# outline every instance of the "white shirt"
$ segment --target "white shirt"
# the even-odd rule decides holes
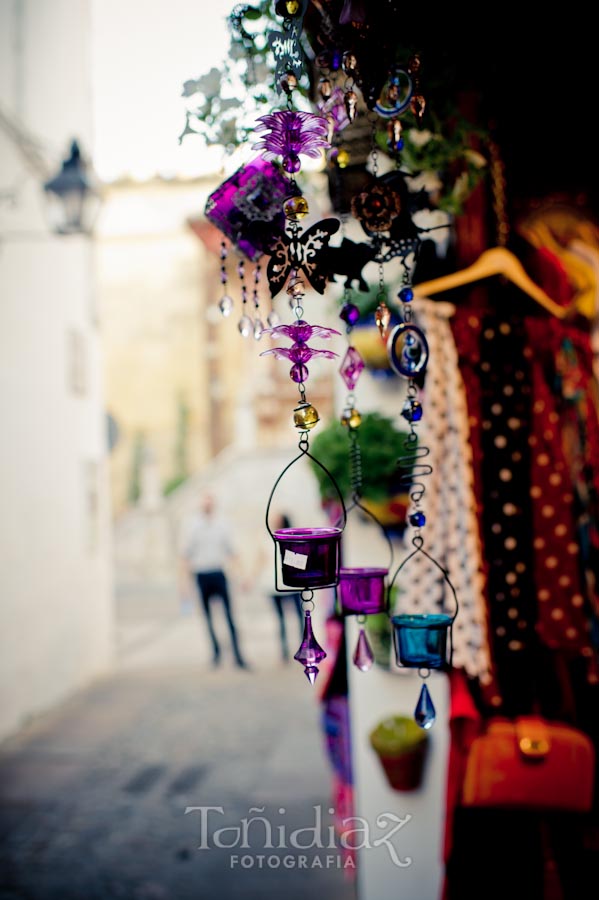
[[[196,511],[184,524],[180,535],[179,549],[182,556],[188,561],[191,571],[195,573],[223,570],[232,551],[228,528],[225,522],[217,516],[208,516]]]

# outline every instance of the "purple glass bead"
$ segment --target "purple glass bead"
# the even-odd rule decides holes
[[[309,376],[309,372],[308,368],[304,365],[300,363],[296,363],[291,367],[290,374],[291,380],[296,383],[303,383],[307,380]]]
[[[283,157],[282,164],[284,170],[289,174],[295,174],[300,171],[301,166],[301,162],[297,153],[289,153]]]
[[[425,525],[426,521],[426,517],[424,513],[420,511],[417,511],[409,515],[409,522],[412,526],[417,527],[421,527]]]
[[[318,668],[316,664],[321,662],[327,655],[323,648],[319,645],[312,630],[311,615],[310,611],[306,611],[304,622],[304,629],[302,641],[300,646],[293,658],[299,662],[304,666],[305,674],[312,685],[314,683],[318,674]]]
[[[374,661],[374,655],[364,629],[360,628],[359,636],[353,657],[353,663],[358,669],[365,672],[371,669]]]
[[[351,326],[356,324],[360,317],[360,312],[358,308],[355,304],[348,303],[343,306],[339,314],[341,319]]]
[[[402,409],[401,414],[408,422],[417,422],[421,420],[423,412],[420,402],[409,397],[405,402]]]
[[[339,370],[342,378],[349,391],[353,391],[364,368],[365,364],[359,353],[354,347],[350,346],[347,350]]]

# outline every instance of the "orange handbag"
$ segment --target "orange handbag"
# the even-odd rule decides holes
[[[537,716],[527,716],[512,721],[500,719],[491,720],[485,733],[474,739],[467,757],[462,794],[462,805],[468,807],[495,807],[534,810],[555,810],[585,812],[591,808],[593,800],[595,757],[593,744],[587,735],[567,725],[549,721]]]

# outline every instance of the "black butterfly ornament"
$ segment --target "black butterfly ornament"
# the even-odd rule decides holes
[[[301,234],[297,233],[280,233],[272,243],[269,250],[271,254],[267,269],[267,277],[272,298],[276,296],[283,288],[292,272],[302,272],[313,289],[323,295],[328,280],[329,270],[327,255],[330,238],[340,229],[340,220],[333,218],[329,218],[317,222]]]

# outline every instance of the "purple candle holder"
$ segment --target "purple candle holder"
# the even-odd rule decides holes
[[[381,613],[387,611],[387,597],[385,581],[389,571],[385,568],[340,568],[339,581],[337,592],[339,610],[342,615],[367,615]]]
[[[285,528],[274,531],[272,534],[279,557],[276,562],[276,572],[277,590],[280,590],[278,582],[280,573],[283,590],[293,588],[308,589],[332,587],[337,585],[339,578],[341,529],[334,527],[322,527],[320,528]]]

